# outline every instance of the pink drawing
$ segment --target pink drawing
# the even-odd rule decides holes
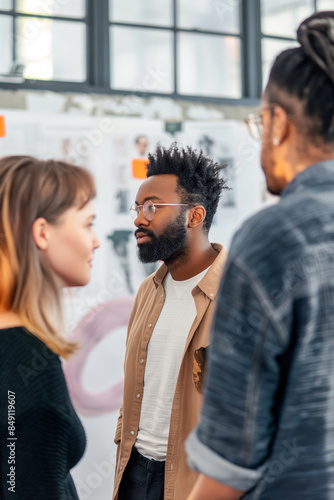
[[[119,382],[105,391],[95,394],[88,392],[84,387],[82,381],[82,375],[85,364],[93,348],[103,339],[117,329],[123,326],[127,326],[128,320],[133,306],[134,300],[134,296],[129,296],[109,301],[98,306],[92,309],[82,318],[73,332],[73,340],[78,341],[81,346],[81,350],[68,362],[64,366],[64,371],[67,382],[70,395],[74,406],[79,413],[86,416],[94,416],[115,411],[121,406],[123,393],[123,381]]]

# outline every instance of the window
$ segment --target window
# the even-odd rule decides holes
[[[125,89],[183,96],[196,96],[238,99],[242,97],[241,66],[241,48],[239,14],[239,2],[233,0],[225,3],[225,9],[220,8],[219,0],[175,0],[109,0],[110,40],[111,78],[110,84],[112,89]]]
[[[173,67],[173,54],[172,49],[173,35],[169,30],[153,29],[149,29],[138,27],[119,26],[112,26],[110,32],[111,73],[110,84],[112,88],[117,89],[135,90],[144,92],[173,93],[173,84],[174,80]]]
[[[262,80],[265,85],[269,75],[270,68],[276,56],[282,51],[288,48],[298,46],[296,39],[296,31],[301,21],[311,15],[315,10],[333,10],[333,0],[261,0],[261,22],[262,40],[261,44],[262,54]]]
[[[86,63],[86,11],[85,0],[49,0],[45,2],[38,0],[0,0],[0,17],[1,37],[8,42],[1,45],[7,48],[0,72],[5,73],[10,72],[11,63],[16,62],[24,65],[24,79],[32,80],[84,82],[87,74]]]
[[[21,88],[117,94],[153,95],[184,99],[215,102],[255,104],[259,99],[273,60],[281,50],[296,45],[295,32],[299,22],[317,10],[333,9],[333,0],[103,0],[0,0],[0,42],[2,48],[0,62],[0,86],[4,88]],[[24,79],[15,80],[10,72],[14,62],[24,69]],[[13,68],[14,77],[17,70]]]

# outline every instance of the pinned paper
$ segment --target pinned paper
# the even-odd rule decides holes
[[[147,167],[149,160],[145,158],[136,158],[132,159],[132,176],[137,179],[146,179]]]
[[[5,117],[4,116],[0,116],[0,137],[5,137],[6,133],[5,121]]]

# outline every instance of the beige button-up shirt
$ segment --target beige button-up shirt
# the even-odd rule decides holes
[[[188,435],[198,423],[200,410],[202,402],[202,396],[197,390],[193,381],[192,367],[194,351],[209,344],[210,327],[214,309],[214,303],[227,254],[226,250],[220,244],[212,244],[213,248],[219,253],[208,271],[192,291],[196,307],[197,315],[188,335],[177,381],[171,414],[167,453],[165,469],[165,485],[164,500],[184,500],[190,492],[196,480],[197,474],[187,467],[184,443]],[[165,296],[163,281],[168,271],[164,263],[154,275],[145,279],[138,291],[129,321],[127,339],[124,368],[124,385],[123,404],[120,411],[115,437],[115,442],[119,447],[116,469],[113,499],[117,500],[120,482],[136,439],[140,418],[145,368],[147,355],[147,347],[156,323],[164,304]]]

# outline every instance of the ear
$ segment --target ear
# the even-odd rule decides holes
[[[204,222],[206,215],[206,211],[204,207],[200,205],[194,207],[192,207],[189,213],[188,223],[188,227],[194,228],[200,225]]]
[[[48,248],[49,242],[49,232],[48,227],[49,225],[45,218],[40,217],[35,220],[32,227],[32,232],[35,243],[38,249],[42,250],[46,250]]]
[[[282,143],[288,136],[290,132],[290,122],[288,116],[286,112],[283,108],[279,106],[274,106],[274,113],[272,125],[272,136],[274,139],[274,145],[278,145]]]

